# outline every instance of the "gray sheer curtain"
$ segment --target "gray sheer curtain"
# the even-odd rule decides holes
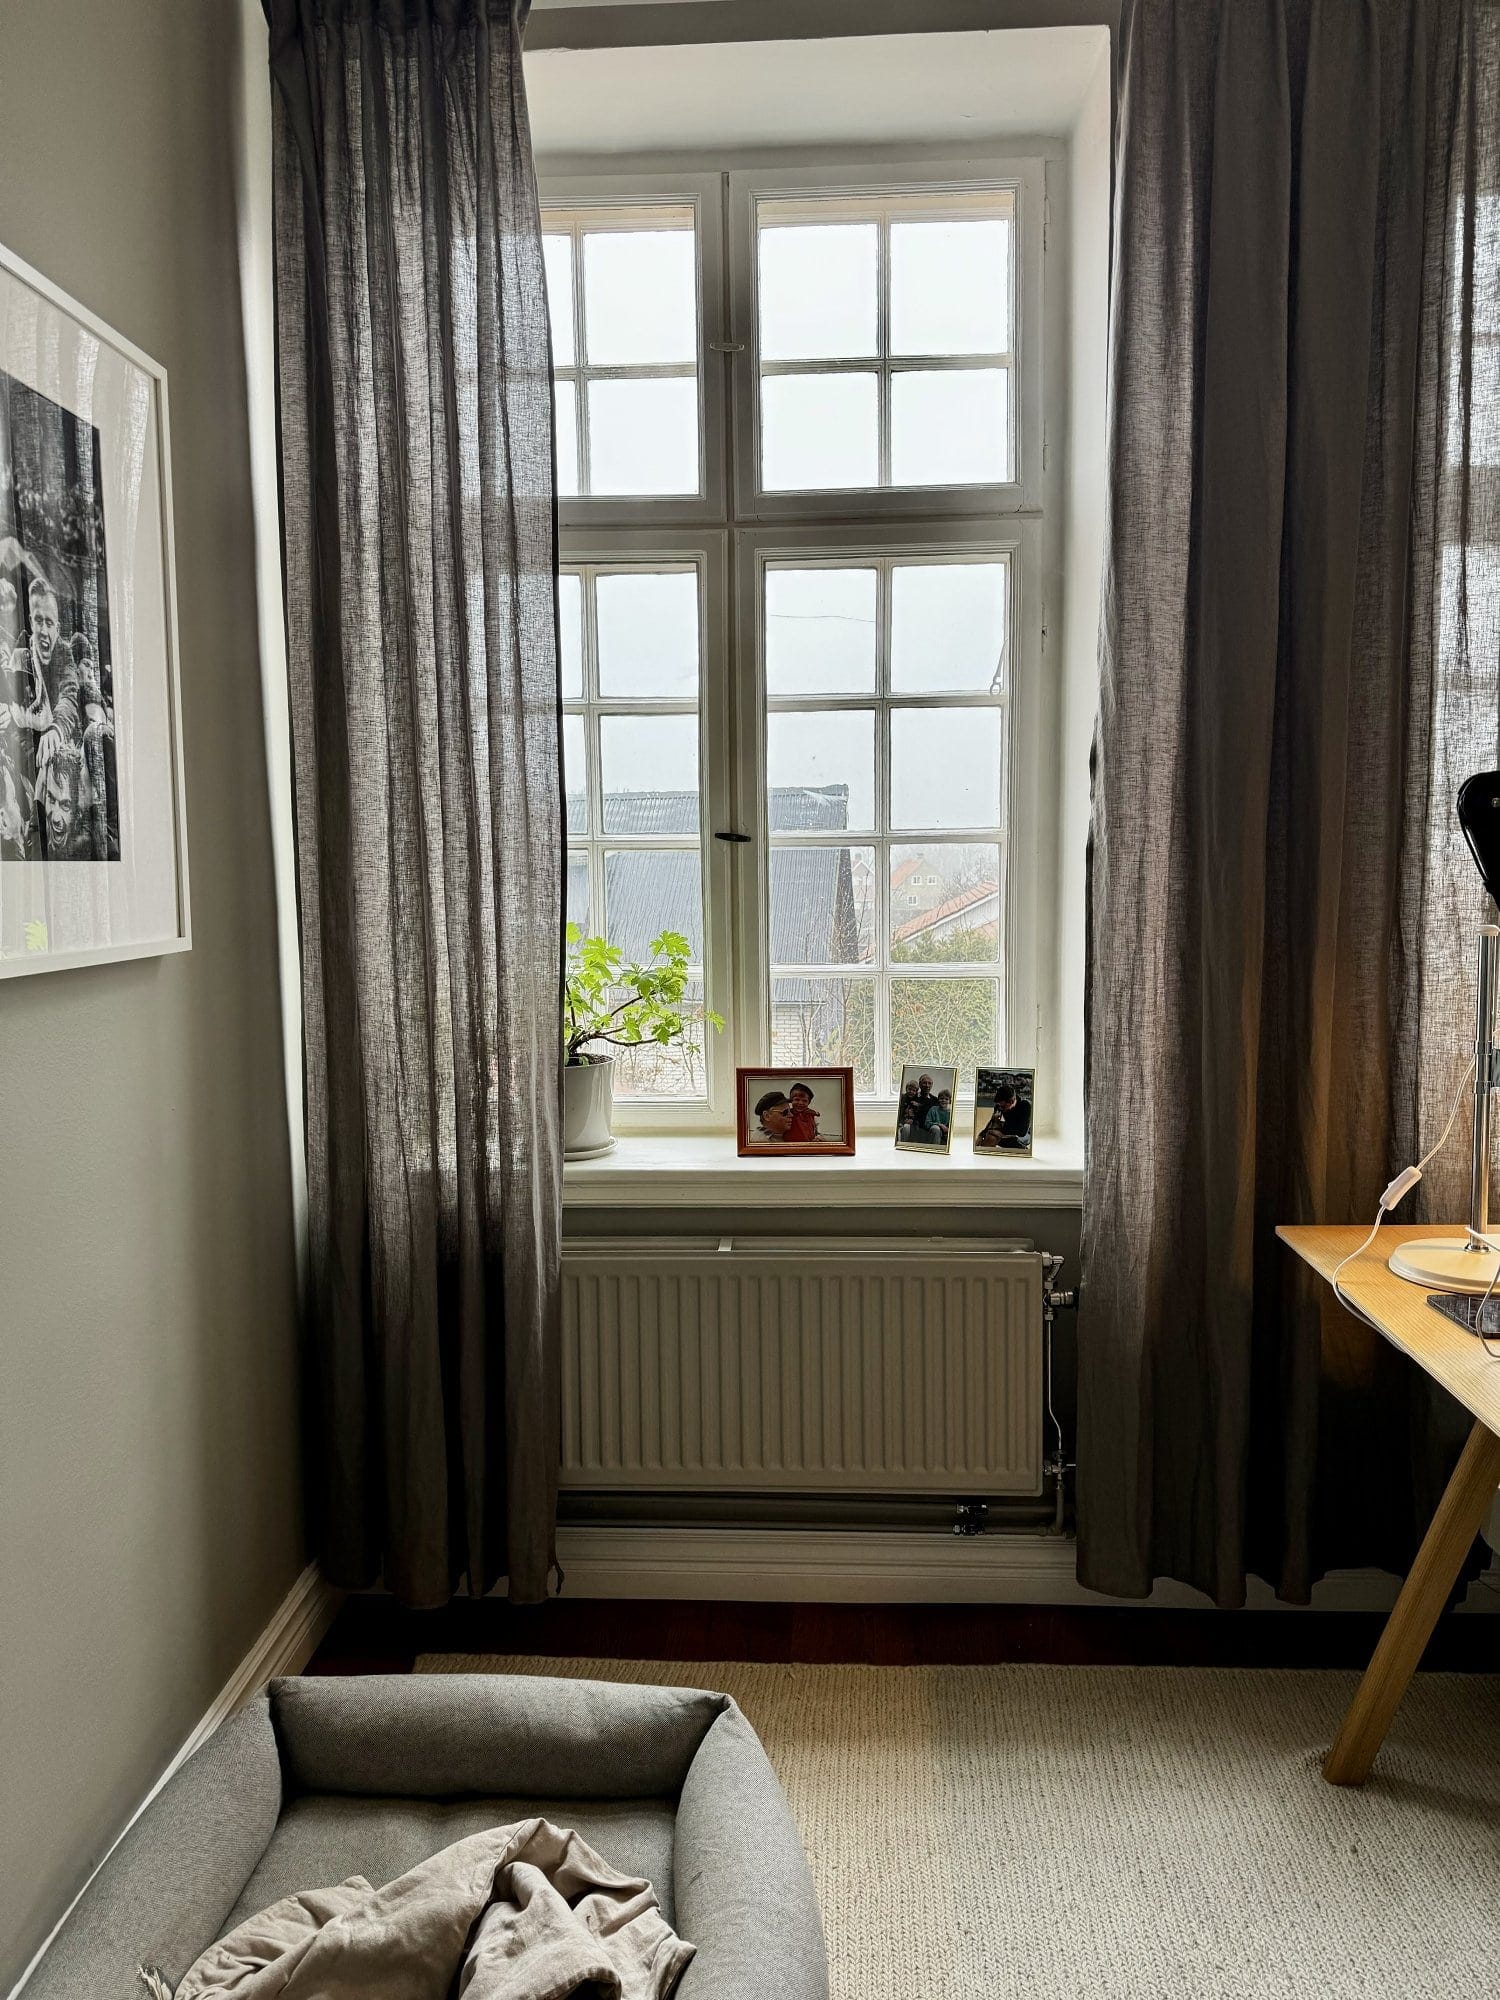
[[[524,6],[496,0],[268,0],[275,121],[276,262],[285,561],[302,945],[312,1275],[313,1423],[309,1452],[319,1552],[333,1582],[357,1588],[380,1577],[407,1604],[430,1606],[505,1578],[518,1601],[545,1596],[554,1553],[560,1204],[559,1048],[562,885],[551,392],[542,251],[519,56]]]
[[[1131,0],[1120,49],[1112,303],[1108,530],[1090,880],[1086,1177],[1079,1407],[1079,1576],[1093,1588],[1135,1596],[1169,1575],[1236,1605],[1251,1569],[1296,1601],[1335,1565],[1405,1567],[1467,1422],[1392,1352],[1298,1278],[1272,1235],[1278,1221],[1371,1219],[1385,1181],[1436,1137],[1472,1043],[1472,932],[1487,910],[1451,815],[1460,778],[1496,762],[1500,587],[1500,9],[1483,0]],[[1422,1189],[1433,1219],[1467,1212],[1463,1133]]]

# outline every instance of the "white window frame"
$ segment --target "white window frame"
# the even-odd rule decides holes
[[[747,521],[989,514],[1031,510],[1041,506],[1042,452],[1042,374],[1044,170],[1040,160],[949,162],[832,169],[802,167],[729,173],[726,243],[731,307],[737,516]],[[808,493],[761,490],[759,369],[756,348],[758,318],[755,219],[759,198],[831,199],[881,194],[934,197],[979,189],[1009,192],[1014,198],[1012,352],[1014,478],[987,485],[888,487]],[[882,301],[889,276],[882,271]]]
[[[1039,525],[1011,518],[990,528],[973,521],[944,523],[939,534],[914,539],[909,525],[888,523],[752,529],[741,534],[737,696],[741,829],[754,831],[750,842],[734,847],[737,908],[755,913],[741,940],[736,1016],[743,1063],[762,1061],[769,1046],[771,966],[769,913],[771,841],[768,820],[764,622],[764,569],[778,560],[831,561],[973,558],[992,552],[1008,558],[1010,590],[1002,855],[1005,931],[1001,964],[999,1039],[1008,1064],[1030,1067],[1036,1062],[1040,935],[1037,869],[1015,855],[1017,825],[1035,826],[1042,772],[1040,707],[1035,674],[1017,671],[1016,662],[1040,656]],[[829,968],[830,977],[879,978],[889,953],[889,883],[877,895],[877,963],[869,967]],[[934,693],[889,696],[888,706],[988,706],[970,695]],[[877,1090],[859,1101],[871,1118],[895,1109],[895,1094],[877,1076]],[[852,695],[807,698],[813,706],[881,707],[881,697]],[[922,966],[919,977],[987,977],[984,966]],[[960,830],[926,830],[934,843],[985,838]],[[887,833],[889,845],[921,844],[922,830]],[[880,729],[876,729],[876,790],[885,782]],[[850,832],[846,844],[859,847],[880,836]]]
[[[546,180],[541,191],[544,235],[547,209],[626,210],[655,205],[691,206],[695,213],[699,333],[698,400],[700,490],[696,495],[631,497],[583,495],[559,499],[559,521],[566,528],[611,524],[640,525],[647,521],[664,523],[722,524],[726,423],[724,402],[723,231],[722,176],[711,174],[634,175],[625,180],[567,177]],[[575,373],[581,388],[585,376],[638,378],[651,372],[634,367],[586,369],[577,334],[582,325],[582,260],[575,260]],[[585,395],[578,394],[580,437],[587,420]],[[580,465],[586,455],[580,440]]]
[[[766,1061],[770,1010],[764,682],[761,633],[764,564],[777,558],[1006,553],[1011,564],[1010,672],[1006,753],[1005,931],[1000,1040],[1005,1062],[1030,1067],[1038,1060],[1042,1011],[1057,1004],[1055,914],[1051,907],[1060,826],[1057,783],[1058,655],[1045,658],[1049,591],[1061,570],[1062,524],[1056,473],[1048,468],[1049,436],[1060,436],[1064,373],[1043,368],[1044,315],[1057,313],[1056,277],[1068,254],[1046,205],[1046,166],[1041,156],[915,161],[862,149],[859,159],[735,171],[542,177],[545,210],[692,202],[697,210],[703,492],[695,498],[583,496],[558,503],[562,564],[698,560],[704,581],[700,713],[705,1003],[727,1019],[723,1034],[707,1031],[708,1101],[619,1100],[615,1123],[621,1133],[728,1132],[735,1128],[734,1067]],[[1014,479],[997,485],[761,494],[756,490],[758,401],[753,220],[756,197],[968,191],[977,187],[1013,190],[1015,299],[1013,317]],[[860,1099],[860,1130],[879,1137],[894,1114],[894,1094]],[[1056,1078],[1038,1074],[1038,1137],[1057,1128]],[[1053,346],[1064,357],[1067,338],[1059,322]]]
[[[672,1130],[688,1132],[719,1129],[734,1122],[731,969],[733,963],[731,845],[713,837],[722,824],[714,819],[714,803],[732,795],[727,670],[729,655],[726,596],[727,537],[722,533],[646,529],[610,532],[607,540],[569,535],[559,555],[560,569],[592,568],[603,572],[695,564],[699,580],[700,683],[699,689],[700,893],[702,898],[704,1006],[727,1019],[723,1034],[704,1027],[705,1100],[628,1098],[616,1094],[614,1124],[621,1133]],[[681,842],[612,835],[603,831],[597,735],[588,731],[591,834],[568,836],[569,851],[592,845],[602,849],[677,845]],[[568,700],[564,708],[572,711],[590,701],[591,612],[588,592],[584,592],[584,701]],[[656,702],[619,700],[620,712],[646,714],[682,708],[681,699]],[[594,702],[595,708],[616,709],[614,697]]]

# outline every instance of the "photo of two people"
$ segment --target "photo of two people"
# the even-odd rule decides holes
[[[806,1151],[853,1153],[854,1135],[852,1069],[819,1067],[792,1071],[738,1070],[738,1129],[740,1154],[764,1152],[782,1154]]]
[[[97,428],[0,370],[0,862],[119,861],[119,810],[99,433]]]

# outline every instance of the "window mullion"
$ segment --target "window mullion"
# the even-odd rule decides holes
[[[877,227],[877,275],[878,297],[877,323],[879,426],[878,449],[879,484],[883,489],[891,485],[891,418],[892,384],[890,353],[890,223],[888,214],[882,216]]]
[[[582,640],[586,783],[589,815],[591,897],[597,896],[597,905],[593,904],[596,935],[607,936],[607,912],[605,906],[605,877],[602,760],[598,721],[598,677],[596,589],[597,571],[593,565],[582,565],[579,571],[582,585],[583,611]]]
[[[887,557],[876,564],[877,616],[877,646],[876,669],[877,710],[876,907],[878,934],[875,941],[876,1009],[875,1096],[885,1098],[892,1090],[891,957],[891,816],[890,803],[891,725],[892,561]],[[883,371],[882,382],[888,385],[888,371]]]
[[[592,490],[588,413],[586,331],[583,285],[582,229],[574,222],[569,231],[573,269],[575,392],[579,494],[586,497]]]

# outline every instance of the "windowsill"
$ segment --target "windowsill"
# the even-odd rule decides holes
[[[726,1134],[622,1135],[612,1153],[598,1160],[569,1163],[564,1170],[564,1205],[570,1208],[777,1208],[794,1203],[817,1208],[916,1207],[1079,1208],[1083,1170],[1079,1159],[1056,1141],[1039,1141],[1034,1156],[1022,1159],[983,1159],[956,1151],[943,1158],[919,1159],[875,1138],[852,1157],[818,1158],[801,1155],[778,1159],[739,1158],[733,1137]]]

